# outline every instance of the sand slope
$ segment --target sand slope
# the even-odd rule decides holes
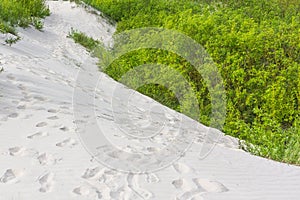
[[[109,136],[119,145],[135,144],[136,141],[130,140],[116,131],[120,125],[115,123],[109,105],[113,97],[112,91],[119,84],[98,71],[96,64],[97,60],[93,58],[81,47],[66,37],[72,27],[105,42],[109,41],[115,29],[104,20],[69,2],[48,1],[52,15],[45,20],[45,26],[42,33],[31,28],[20,30],[21,41],[11,47],[4,44],[0,38],[0,67],[4,67],[4,71],[0,75],[0,200],[18,199],[27,200],[105,199],[178,199],[182,200],[189,199],[193,200],[200,199],[213,200],[226,199],[230,200],[259,199],[299,199],[300,193],[300,168],[276,162],[253,156],[238,149],[238,144],[237,140],[193,122],[186,124],[186,128],[199,126],[204,130],[209,130],[208,134],[216,134],[220,136],[218,142],[202,134],[198,135],[193,146],[182,158],[168,167],[156,172],[140,175],[116,171],[103,166],[92,157],[85,149],[76,132],[77,128],[72,107],[72,99],[78,73],[81,69],[94,77],[101,77],[102,83],[102,90],[97,94],[101,105],[95,113],[99,118],[99,123],[107,133],[116,133]],[[141,126],[145,123],[141,117],[144,110],[148,109],[150,103],[160,105],[137,93],[133,108],[140,111],[133,113],[137,125]],[[159,145],[164,144],[165,136],[158,136],[151,142]],[[182,116],[165,108],[170,115],[178,117]],[[120,91],[129,94],[130,90],[125,87],[121,87]],[[162,121],[171,118],[167,115],[158,117]],[[82,88],[85,93],[92,92]],[[175,127],[171,122],[169,128]],[[133,127],[127,127],[129,131]]]

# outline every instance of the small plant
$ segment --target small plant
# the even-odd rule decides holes
[[[42,30],[43,26],[43,22],[38,18],[34,18],[33,21],[32,19],[34,27],[38,30]]]
[[[11,37],[5,40],[5,42],[11,46],[13,44],[15,44],[19,39],[20,41],[20,37],[18,36],[16,37]]]
[[[70,38],[74,39],[75,42],[80,44],[86,48],[87,48],[87,50],[91,51],[96,47],[97,47],[98,44],[99,46],[99,41],[96,40],[92,38],[87,36],[83,33],[75,30],[72,28],[68,36]]]
[[[5,33],[9,33],[15,35],[17,35],[15,28],[10,25],[9,24],[5,22],[1,22],[1,19],[0,21],[0,32]]]

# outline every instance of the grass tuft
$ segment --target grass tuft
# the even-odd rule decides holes
[[[92,38],[87,36],[83,33],[79,31],[72,29],[71,30],[68,36],[68,37],[74,39],[75,42],[80,44],[88,50],[91,51],[97,47],[100,44],[99,41],[96,40]]]
[[[0,32],[5,33],[10,33],[17,36],[16,27],[18,26],[24,28],[32,25],[39,30],[43,29],[43,24],[41,20],[43,18],[50,15],[50,10],[45,4],[45,0],[0,0]],[[14,41],[9,40],[8,41],[11,45]]]

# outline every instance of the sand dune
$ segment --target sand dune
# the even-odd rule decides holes
[[[137,93],[133,94],[129,114],[122,111],[122,95],[131,95],[132,91],[98,71],[96,58],[92,58],[84,48],[76,44],[67,36],[72,27],[108,44],[115,30],[106,20],[73,3],[58,1],[48,1],[52,15],[45,19],[43,32],[30,28],[18,30],[22,39],[17,44],[10,46],[4,44],[5,35],[0,37],[0,67],[5,68],[0,77],[0,200],[16,199],[29,200],[103,199],[154,199],[207,200],[282,199],[297,200],[300,195],[300,168],[256,157],[238,149],[238,141],[216,130],[204,126],[162,106],[149,98]],[[108,150],[106,157],[107,161],[115,161],[135,152],[143,152],[147,155],[156,152],[176,136],[180,119],[184,131],[197,132],[195,141],[191,147],[180,159],[157,171],[141,174],[127,173],[111,169],[100,162],[86,150],[85,145],[77,133],[85,126],[100,126],[109,140],[128,154]],[[78,73],[83,71],[88,75],[86,79],[101,80],[101,84],[97,90],[87,84],[79,88],[84,97],[96,93],[95,108],[96,124],[89,124],[92,116],[82,110],[80,118],[74,117],[73,102],[73,91],[77,84]],[[145,130],[145,135],[157,131],[156,135],[140,144],[141,138],[137,139],[123,132],[138,133],[139,128]],[[152,118],[147,114],[150,106],[166,111],[163,113],[154,110]],[[113,111],[110,105],[113,98],[121,105]],[[114,89],[118,87],[119,95],[114,96]],[[149,119],[156,119],[156,123],[149,123]],[[165,125],[159,130],[160,123]],[[127,120],[128,115],[133,122]],[[127,157],[134,160],[139,158]]]

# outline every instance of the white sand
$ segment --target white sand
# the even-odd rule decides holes
[[[200,134],[192,147],[181,159],[170,166],[154,173],[140,175],[124,173],[106,168],[99,163],[85,150],[76,132],[72,107],[72,99],[76,78],[80,68],[96,77],[100,76],[104,86],[98,96],[100,100],[107,103],[96,111],[100,121],[98,122],[106,133],[115,133],[108,137],[121,146],[136,146],[136,150],[145,150],[145,146],[139,145],[137,141],[127,139],[127,136],[116,132],[121,124],[114,124],[109,105],[112,95],[111,91],[119,84],[99,72],[96,65],[97,60],[91,57],[82,47],[66,37],[72,27],[105,42],[109,41],[115,29],[104,20],[69,2],[51,2],[49,4],[52,13],[51,17],[46,18],[43,33],[31,28],[20,30],[21,41],[11,46],[3,45],[3,41],[0,36],[0,66],[5,69],[0,75],[0,200],[20,199],[24,200],[115,199],[155,199],[160,200],[169,199],[242,200],[247,199],[252,200],[257,199],[270,200],[279,199],[298,200],[300,196],[300,168],[256,157],[237,149],[237,140],[232,138],[221,135],[213,151],[209,151],[215,140],[203,142],[204,135]],[[135,113],[142,113],[149,108],[149,98],[136,94],[135,108],[140,110]],[[150,143],[158,146],[146,146],[148,151],[154,151],[167,139],[162,136],[154,137]],[[159,117],[161,121],[171,120],[173,115],[182,116],[167,110],[168,114]],[[136,122],[142,127],[145,123],[144,119],[137,118]],[[112,152],[110,156],[118,158],[120,154]],[[200,124],[193,123],[184,125],[193,127]],[[209,130],[212,135],[213,130],[200,125],[204,129]],[[124,94],[128,94],[129,89],[123,88]],[[126,120],[122,126],[126,127]],[[132,113],[136,117],[140,115]],[[82,91],[87,93],[91,91]]]

